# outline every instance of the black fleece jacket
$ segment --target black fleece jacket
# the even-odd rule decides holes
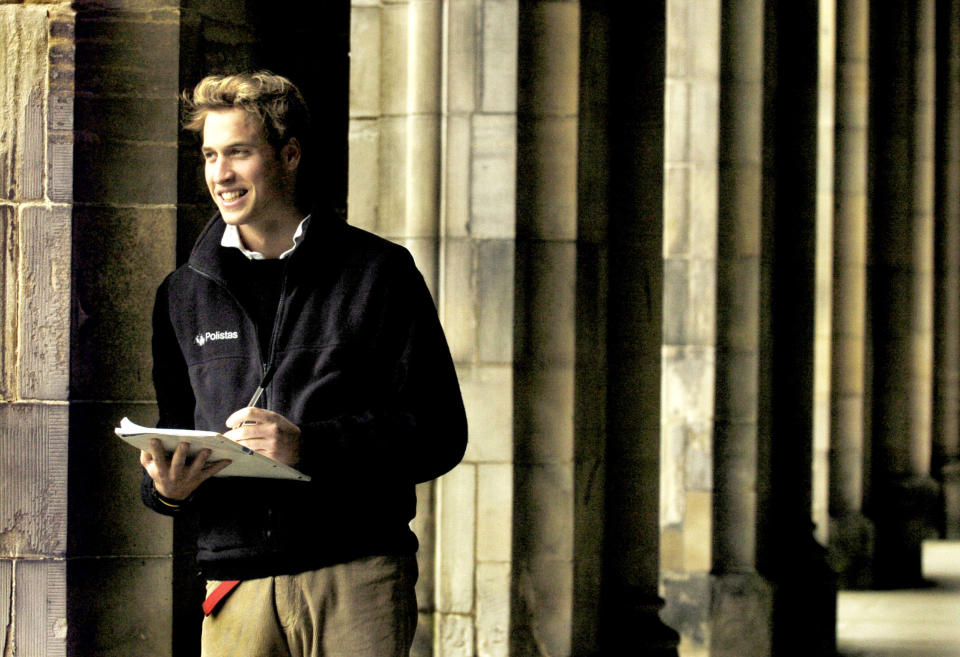
[[[224,431],[226,417],[247,404],[263,373],[272,364],[277,369],[259,404],[284,416],[303,431],[299,469],[313,477],[310,483],[219,476],[206,482],[178,509],[163,503],[145,472],[141,497],[150,508],[168,515],[195,514],[198,531],[197,559],[203,575],[211,579],[243,579],[304,571],[369,555],[413,553],[418,543],[408,526],[415,513],[415,484],[438,477],[458,464],[466,447],[466,420],[457,378],[431,296],[406,249],[333,218],[314,216],[300,246],[284,262],[280,300],[271,337],[260,341],[255,323],[239,300],[245,283],[227,263],[237,251],[219,246],[225,225],[217,214],[202,232],[187,263],[169,275],[159,288],[154,311],[154,380],[160,414],[158,426]]]

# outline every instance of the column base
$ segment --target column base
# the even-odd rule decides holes
[[[943,533],[944,537],[950,540],[960,540],[960,460],[953,459],[942,467],[941,472],[943,491],[943,510],[944,522]]]
[[[593,657],[612,657],[627,654],[633,657],[677,657],[680,635],[660,619],[660,612],[664,605],[664,601],[658,597],[643,594],[634,589],[626,588],[607,596],[604,613],[602,644],[601,654]]]
[[[663,612],[664,621],[679,631],[685,647],[693,654],[705,654],[711,657],[765,657],[771,654],[772,587],[763,577],[753,572],[714,575],[700,574],[678,577],[667,574],[662,582],[669,601]]]
[[[930,476],[917,476],[898,479],[882,485],[876,492],[872,505],[872,514],[875,527],[874,568],[874,584],[876,588],[913,588],[925,585],[922,573],[922,544],[924,540],[937,537],[940,500],[939,485]]]
[[[837,584],[839,589],[868,589],[874,586],[874,554],[875,532],[873,522],[860,512],[851,512],[830,519],[828,554],[829,561],[837,576]]]

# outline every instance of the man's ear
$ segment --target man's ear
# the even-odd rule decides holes
[[[297,138],[292,138],[281,148],[280,155],[280,160],[284,169],[290,172],[294,172],[298,168],[302,153],[301,147]]]

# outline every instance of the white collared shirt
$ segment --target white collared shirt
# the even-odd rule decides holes
[[[244,246],[237,225],[227,224],[221,242],[221,246],[229,248],[236,248],[240,250],[243,255],[252,260],[263,260],[267,259],[264,255],[258,252],[249,250]],[[302,240],[309,220],[312,215],[307,215],[299,224],[293,236],[291,248],[281,253],[278,259],[284,259],[293,253]]]

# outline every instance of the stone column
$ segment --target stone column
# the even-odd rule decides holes
[[[618,654],[626,644],[642,655],[676,656],[679,635],[661,621],[659,613],[663,603],[659,595],[660,554],[661,374],[666,369],[660,358],[669,313],[665,301],[664,232],[666,209],[665,139],[667,114],[664,105],[667,42],[667,7],[662,3],[604,3],[609,16],[609,219],[608,228],[609,287],[607,303],[607,404],[604,575],[602,585],[601,654]]]
[[[130,655],[171,654],[172,527],[170,521],[144,508],[139,499],[139,454],[115,438],[112,430],[123,416],[148,425],[155,421],[154,392],[151,383],[151,316],[155,289],[175,262],[176,231],[179,2],[124,2],[121,9],[99,3],[75,3],[77,44],[73,232],[74,313],[71,360],[70,484],[71,490],[68,583],[70,590],[70,637],[75,654]]]
[[[669,3],[668,44],[667,140],[665,216],[665,271],[663,468],[663,578],[667,600],[665,620],[682,631],[684,654],[745,656],[770,654],[771,587],[756,573],[757,478],[761,191],[763,83],[763,3],[758,0],[736,0],[705,5],[701,2]]]
[[[818,79],[817,166],[816,215],[816,240],[814,382],[812,513],[815,537],[821,543],[827,543],[829,531],[829,478],[830,420],[832,323],[834,185],[833,177],[835,153],[834,136],[836,128],[835,121],[836,35],[836,0],[819,0]]]
[[[830,520],[829,543],[842,586],[867,586],[870,582],[870,556],[872,548],[872,525],[863,514],[866,449],[865,432],[867,228],[868,104],[868,61],[869,3],[865,0],[842,0],[837,4],[835,146],[833,222],[832,333],[830,364]]]
[[[68,385],[70,369],[71,227],[73,132],[74,16],[68,2],[35,5],[0,5],[0,93],[4,99],[0,117],[0,294],[0,313],[3,323],[0,345],[0,620],[2,654],[16,657],[30,655],[67,656],[68,634],[71,621],[68,596],[83,593],[67,589],[68,522]]]
[[[512,597],[511,655],[571,654],[574,622],[575,527],[578,523],[574,423],[575,418],[577,306],[577,173],[580,9],[578,1],[537,1],[522,3],[519,14],[517,225],[517,324],[515,340],[515,446],[514,593]]]
[[[934,421],[933,475],[942,481],[944,502],[943,519],[945,537],[952,539],[960,539],[960,2],[950,0],[937,4],[937,103],[935,240],[937,271],[935,298],[935,353],[936,373],[933,417]]]
[[[915,585],[921,580],[921,540],[932,533],[937,492],[930,474],[933,369],[933,223],[934,31],[933,0],[905,1],[871,4],[872,44],[871,81],[874,158],[872,214],[875,224],[870,245],[873,262],[871,301],[873,332],[873,443],[870,509],[876,528],[876,582],[882,586]]]
[[[764,219],[762,229],[761,299],[765,300],[761,317],[761,406],[759,570],[774,583],[772,654],[828,654],[834,650],[836,590],[833,574],[826,565],[825,552],[814,538],[812,520],[812,485],[817,162],[816,147],[818,116],[818,51],[819,15],[816,3],[773,2],[765,5],[764,49],[766,56],[764,110]]]

